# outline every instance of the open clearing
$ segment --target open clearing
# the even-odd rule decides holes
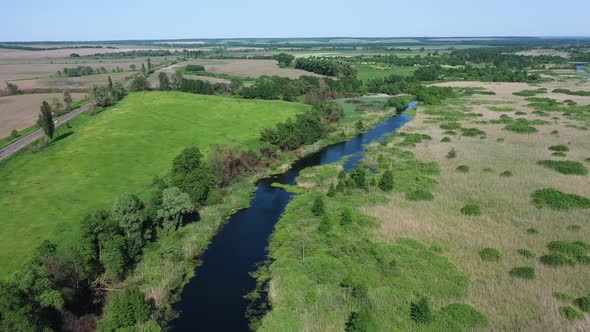
[[[307,76],[323,77],[324,76],[313,73],[297,69],[289,68],[280,68],[276,60],[218,60],[200,59],[188,62],[187,64],[203,65],[208,72],[218,73],[245,77],[256,78],[263,76],[277,76],[286,77],[294,79],[304,75]]]
[[[537,125],[538,132],[531,134],[516,133],[502,129],[506,125],[488,123],[504,114],[513,117],[519,111],[529,113],[522,117],[530,120],[551,119],[530,113],[535,109],[526,106],[525,99],[511,94],[532,87],[525,84],[505,83],[458,82],[443,84],[464,87],[484,87],[498,94],[494,96],[477,96],[451,100],[443,106],[422,108],[414,120],[403,128],[402,132],[428,134],[432,140],[418,144],[413,150],[419,160],[438,162],[442,173],[434,178],[440,183],[433,192],[434,201],[412,202],[397,194],[389,204],[365,208],[364,212],[383,221],[375,236],[385,242],[395,242],[401,237],[412,237],[428,244],[442,247],[445,255],[471,278],[466,301],[490,317],[489,330],[570,331],[587,329],[590,318],[568,323],[559,313],[559,308],[567,304],[553,297],[553,292],[566,292],[577,297],[590,293],[590,271],[587,265],[548,267],[539,262],[538,257],[547,253],[547,244],[554,240],[576,241],[589,239],[588,210],[578,209],[564,211],[536,208],[531,201],[531,193],[540,188],[554,188],[567,193],[590,196],[590,175],[564,175],[536,164],[538,160],[552,159],[577,161],[587,165],[584,160],[590,156],[590,143],[588,139],[587,120],[577,121],[558,112],[549,113],[556,118],[543,125]],[[484,138],[445,134],[440,127],[439,111],[447,114],[480,113],[479,117],[467,117],[457,121],[466,127],[479,129],[485,132]],[[533,280],[515,279],[508,273],[515,266],[533,266],[538,276]],[[496,263],[482,261],[478,252],[484,248],[498,248],[504,257]],[[480,205],[483,213],[478,218],[462,215],[460,209],[471,202]],[[565,144],[570,149],[565,158],[552,157],[548,146]],[[518,249],[531,249],[538,258],[527,258],[517,253]],[[501,112],[491,110],[487,107],[505,106],[512,109]],[[457,158],[448,159],[446,154],[453,147],[457,152]],[[544,87],[551,91],[555,83],[548,83],[533,88]],[[564,86],[575,85],[580,91],[580,81],[570,81]],[[459,165],[468,165],[468,172],[456,171]],[[513,177],[500,177],[503,171],[512,171]],[[572,225],[580,225],[581,229],[574,231],[567,228]],[[580,104],[588,105],[588,99],[577,98]],[[576,98],[561,94],[559,100]],[[444,136],[450,137],[450,142],[440,142]],[[526,231],[535,227],[538,235]]]
[[[43,101],[51,102],[52,98],[58,98],[61,102],[63,99],[63,94],[57,93],[51,94],[31,94],[0,97],[0,138],[8,136],[13,129],[20,130],[30,127],[37,121],[40,106]],[[75,102],[84,98],[85,94],[79,93],[72,93],[72,98]]]
[[[92,117],[86,114],[81,115],[71,121],[72,129],[61,127],[57,130],[55,141],[47,148],[35,154],[25,150],[0,162],[0,218],[2,225],[0,232],[0,275],[5,275],[21,265],[25,257],[43,240],[60,238],[59,243],[65,246],[72,245],[78,230],[79,222],[82,215],[100,208],[108,208],[115,197],[125,192],[144,194],[155,175],[164,175],[169,171],[172,159],[186,146],[197,145],[206,156],[211,144],[233,144],[238,147],[257,147],[259,131],[307,109],[307,105],[277,101],[245,100],[171,92],[148,92],[131,94],[114,107]]]

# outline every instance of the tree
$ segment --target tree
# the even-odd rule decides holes
[[[59,99],[54,97],[53,99],[52,97],[51,107],[52,111],[55,116],[61,115],[65,110],[64,106]]]
[[[456,158],[457,154],[457,152],[453,147],[447,154],[447,158],[451,159]]]
[[[208,165],[202,161],[203,156],[197,147],[191,147],[183,150],[173,161],[171,179],[171,183],[175,186],[179,188],[184,192],[190,195],[192,202],[200,206],[206,202],[209,192],[213,186],[213,179]]]
[[[19,132],[15,129],[14,128],[11,132],[11,133],[10,137],[14,139],[20,136]]]
[[[71,94],[69,90],[65,90],[63,93],[63,100],[65,107],[65,111],[67,112],[71,111],[72,106],[73,102]]]
[[[136,69],[136,65],[135,64],[131,64],[130,66],[129,64],[129,67],[131,71],[135,71]]]
[[[293,61],[295,58],[294,56],[283,52],[284,53],[281,53],[273,55],[273,59],[277,60],[280,66],[282,64],[286,67],[290,66]]]
[[[113,84],[112,80],[110,76],[108,76],[108,87],[111,91],[113,88]]]
[[[150,85],[148,80],[147,80],[145,76],[141,75],[140,76],[136,76],[132,81],[130,87],[131,91],[143,91],[148,90],[150,89]]]
[[[393,190],[394,184],[394,178],[392,170],[388,169],[383,174],[379,182],[379,188],[384,191],[387,192]]]
[[[146,68],[144,63],[142,63],[141,68],[142,75],[145,75],[146,73]]]
[[[7,91],[8,91],[9,95],[11,95],[20,94],[21,92],[16,84],[10,83],[9,82],[5,82]]]
[[[170,80],[168,76],[165,72],[160,72],[158,76],[159,80],[159,89],[163,91],[166,91],[171,90],[171,84]]]
[[[151,73],[152,71],[152,67],[151,60],[149,57],[147,60],[147,65],[148,73]]]
[[[100,253],[100,262],[104,268],[104,275],[107,279],[117,281],[122,279],[126,271],[128,259],[126,253],[126,242],[124,237],[120,235],[114,235],[107,233],[99,233]]]
[[[181,74],[177,72],[172,75],[172,76],[170,84],[171,84],[171,89],[177,91],[181,89],[183,78],[182,74]]]
[[[50,105],[45,101],[43,101],[38,118],[37,124],[42,128],[45,135],[50,142],[53,137],[55,127],[54,126],[52,115],[52,111]]]
[[[367,189],[368,185],[366,179],[366,172],[365,168],[359,165],[349,172],[349,181],[350,185],[356,188],[361,189]]]
[[[314,200],[311,210],[314,215],[316,216],[320,216],[324,214],[325,210],[325,205],[323,199],[321,195],[318,195]]]
[[[355,128],[359,131],[363,131],[364,129],[364,124],[362,120],[358,120],[355,124]]]
[[[335,184],[330,184],[327,194],[328,197],[332,197],[336,196],[337,193],[336,188],[334,185]]]
[[[321,217],[320,222],[320,223],[318,227],[318,231],[325,234],[326,233],[328,233],[332,228],[332,222],[330,218],[325,214]]]
[[[146,218],[143,212],[143,205],[137,196],[126,193],[116,198],[111,211],[111,216],[118,224],[124,233],[127,240],[128,251],[128,255],[132,258],[139,256],[144,245],[144,232],[146,228]]]
[[[157,211],[158,218],[163,220],[163,228],[169,231],[178,229],[182,225],[184,217],[194,211],[195,207],[191,201],[190,196],[186,193],[182,192],[179,188],[175,187],[165,188],[163,192],[162,203],[162,208]]]

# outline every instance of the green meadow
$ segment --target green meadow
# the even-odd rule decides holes
[[[70,122],[71,128],[63,126],[58,129],[50,146],[36,153],[31,153],[26,149],[7,159],[0,162],[0,218],[2,226],[0,230],[0,275],[5,275],[17,268],[39,243],[46,239],[55,240],[63,247],[74,244],[80,219],[84,214],[100,208],[109,208],[114,198],[125,192],[134,192],[144,199],[155,175],[165,175],[169,170],[173,158],[185,147],[197,145],[206,156],[212,144],[232,144],[237,147],[256,147],[260,130],[273,125],[307,109],[307,105],[277,101],[247,100],[171,92],[144,92],[131,94],[115,106],[93,116],[82,114]]]

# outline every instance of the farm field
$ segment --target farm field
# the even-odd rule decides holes
[[[35,124],[37,120],[40,105],[44,101],[51,102],[52,98],[57,98],[61,101],[63,98],[63,94],[57,93],[51,94],[29,94],[0,97],[0,138],[3,138],[9,135],[13,129],[20,130],[27,128]],[[78,101],[84,98],[85,94],[79,93],[72,93],[71,95],[74,102]]]
[[[356,66],[357,72],[357,78],[363,80],[386,77],[392,75],[398,75],[411,76],[416,69],[414,67],[402,66],[396,66],[374,65],[365,65],[361,64]]]
[[[232,75],[237,76],[255,78],[262,76],[280,76],[294,79],[304,75],[309,76],[321,77],[321,75],[297,69],[289,68],[280,68],[276,60],[218,60],[200,59],[190,61],[190,64],[203,65],[208,72]]]
[[[164,175],[169,171],[172,159],[185,147],[197,145],[206,156],[211,144],[233,144],[238,147],[257,147],[259,131],[305,110],[308,106],[300,104],[275,101],[241,100],[224,97],[206,96],[173,92],[148,92],[131,94],[116,106],[93,116],[83,114],[71,121],[71,128],[58,128],[54,143],[42,151],[34,154],[24,151],[0,162],[0,218],[3,222],[0,235],[3,240],[0,246],[0,274],[5,275],[19,266],[35,246],[45,239],[59,239],[62,246],[71,245],[76,234],[81,216],[100,208],[108,208],[116,196],[126,192],[137,193],[141,196],[150,186],[154,175]]]

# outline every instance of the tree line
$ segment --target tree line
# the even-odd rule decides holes
[[[306,58],[300,58],[295,61],[295,68],[308,71],[319,74],[329,76],[347,78],[356,78],[357,72],[356,68],[349,64],[342,62],[331,60],[313,57],[308,57]]]

